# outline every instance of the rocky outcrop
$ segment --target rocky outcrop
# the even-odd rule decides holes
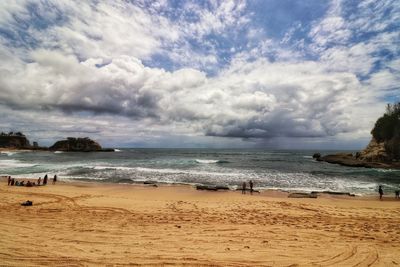
[[[27,150],[56,151],[63,151],[86,152],[114,152],[114,149],[104,149],[96,142],[87,137],[83,138],[79,138],[69,137],[65,140],[57,141],[54,145],[49,148],[40,146],[37,142],[33,142],[32,146],[29,141],[25,135],[20,132],[11,132],[7,133],[1,132],[0,135],[0,148],[5,149],[23,149]]]
[[[107,151],[109,150],[105,150],[96,142],[87,137],[83,138],[79,138],[69,137],[65,140],[58,141],[52,146],[48,149],[55,151],[60,151],[81,152],[88,152],[103,151]]]
[[[313,157],[318,161],[323,161],[347,166],[356,167],[381,168],[393,168],[400,169],[400,101],[399,103],[387,105],[385,114],[376,121],[374,127],[371,132],[372,138],[370,142],[364,150],[357,152],[354,156],[351,154],[341,154],[329,155],[321,157],[316,153]]]
[[[350,154],[342,153],[338,153],[340,154],[328,155],[324,156],[318,159],[318,161],[321,161],[334,164],[338,164],[343,166],[354,167],[376,168],[387,168],[385,169],[393,168],[400,169],[400,163],[398,162],[388,162],[370,161],[362,160],[357,158],[357,157]],[[359,153],[361,152],[356,152]]]
[[[312,157],[318,161],[320,161],[321,155],[320,153],[314,153]]]
[[[337,164],[350,167],[381,168],[393,168],[400,169],[400,162],[396,162],[389,160],[383,143],[380,143],[373,139],[365,149],[359,152],[354,155],[351,153],[340,153],[332,155],[326,155],[315,159],[318,161],[322,161],[334,164]]]
[[[391,160],[390,159],[387,152],[386,151],[384,142],[379,142],[374,138],[372,138],[372,139],[368,145],[365,149],[357,153],[356,154],[356,159],[358,160],[370,162],[388,162]]]
[[[0,135],[0,147],[5,148],[10,148],[23,149],[31,148],[29,140],[23,135]]]

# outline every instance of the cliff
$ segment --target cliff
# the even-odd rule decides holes
[[[83,138],[79,138],[69,137],[65,140],[62,140],[58,141],[53,145],[49,148],[49,150],[58,151],[63,151],[82,152],[89,152],[100,151],[104,151],[100,145],[96,142],[87,137]]]
[[[363,161],[370,162],[387,162],[391,161],[391,157],[388,154],[385,147],[385,142],[379,142],[374,138],[372,138],[372,139],[365,149],[355,154],[356,159]]]
[[[376,121],[374,128],[371,132],[372,136],[371,140],[365,149],[355,154],[355,155],[342,153],[333,155],[327,155],[322,157],[318,154],[313,154],[318,161],[325,161],[325,162],[338,164],[346,166],[374,168],[400,168],[400,103],[392,105],[388,104],[386,113]]]
[[[0,135],[0,147],[5,148],[15,148],[19,149],[26,148],[31,148],[29,140],[23,135],[6,135],[2,134],[4,135]]]

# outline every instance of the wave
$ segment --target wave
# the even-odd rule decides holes
[[[313,157],[308,155],[307,156],[303,156],[303,158],[310,159],[314,158]]]
[[[64,153],[64,151],[56,151],[53,153],[58,154]]]
[[[122,150],[118,149],[114,149],[114,152],[122,152]]]
[[[101,166],[97,165],[99,166],[89,166],[87,167],[95,170],[132,170],[136,169],[136,168],[120,166]]]
[[[18,153],[19,152],[16,152],[12,151],[14,152],[10,151],[0,151],[0,154],[6,154],[7,156],[11,156]]]
[[[0,160],[0,168],[6,168],[23,167],[31,167],[36,166],[36,164],[26,163],[21,162],[17,160]]]
[[[229,161],[223,160],[215,160],[199,159],[195,159],[195,162],[202,164],[208,164],[223,163],[229,163]]]
[[[88,166],[85,168],[80,169],[83,170],[87,170],[85,171],[96,170],[106,170],[104,171],[111,170],[131,171],[134,173],[140,172],[143,173],[148,173],[171,174],[180,174],[197,175],[201,175],[208,176],[206,175],[215,176],[226,176],[231,177],[240,175],[244,175],[242,173],[228,172],[227,173],[221,172],[213,172],[197,170],[172,169],[170,168],[158,168],[136,167],[113,166],[102,166],[98,165],[96,166]]]
[[[396,172],[400,172],[400,170],[398,169],[382,169],[374,168],[373,170],[378,172],[387,173]]]

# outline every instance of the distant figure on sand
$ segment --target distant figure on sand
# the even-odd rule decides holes
[[[41,182],[41,178],[40,176],[37,182],[38,186],[40,186]]]
[[[14,186],[15,182],[15,179],[13,177],[11,180],[11,186]]]
[[[250,191],[251,196],[253,193],[253,181],[251,180],[249,181]]]
[[[57,175],[54,175],[53,180],[53,185],[56,183],[57,179]]]
[[[47,173],[44,177],[43,181],[43,185],[47,185],[48,176]]]
[[[242,194],[246,194],[246,182],[243,182],[242,187]]]
[[[8,187],[11,183],[11,176],[8,176]]]
[[[395,191],[395,199],[399,199],[400,197],[400,189],[399,189]]]
[[[380,184],[378,191],[379,191],[380,199],[381,200],[382,200],[383,192],[382,186]]]

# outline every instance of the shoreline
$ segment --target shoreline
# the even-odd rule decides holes
[[[199,190],[195,187],[200,184],[181,183],[171,183],[152,181],[132,181],[132,183],[119,183],[105,182],[93,180],[88,181],[75,179],[66,179],[59,176],[56,185],[82,186],[91,187],[89,186],[98,187],[107,187],[111,188],[116,187],[130,188],[134,189],[136,187],[141,188],[164,187],[175,188],[173,187],[183,188],[200,192],[208,192],[217,194],[220,193],[236,193],[241,194],[241,188],[234,189],[233,187],[228,190]],[[380,201],[378,193],[374,194],[354,194],[350,192],[331,191],[299,190],[293,190],[274,188],[260,188],[254,187],[256,191],[252,194],[255,196],[275,197],[288,198],[290,194],[305,194],[305,197],[292,197],[301,199],[308,198],[306,195],[317,194],[318,198],[332,198],[355,200]],[[393,194],[385,194],[383,197],[385,201],[399,201],[395,199]],[[21,177],[13,177],[19,180],[30,181],[32,182],[37,181],[37,178]],[[7,183],[7,176],[0,176],[0,183]],[[50,177],[46,186],[52,186],[52,178]],[[247,187],[246,194],[251,195],[249,190]],[[38,186],[37,185],[32,188],[41,187],[44,185]],[[19,187],[18,185],[13,187]]]
[[[328,181],[326,182],[319,183],[318,179],[325,179],[324,174],[324,170],[318,171],[325,168],[322,165],[321,167],[317,167],[318,172],[322,173],[322,177],[318,177],[318,174],[314,179],[312,172],[307,174],[307,170],[304,172],[306,176],[310,176],[311,184],[306,181],[300,181],[301,177],[293,177],[297,175],[290,173],[289,177],[293,175],[292,180],[299,179],[299,183],[283,180],[282,184],[280,181],[269,181],[268,173],[266,174],[262,173],[259,180],[255,184],[255,189],[264,191],[267,190],[276,190],[291,193],[302,193],[309,194],[313,192],[322,193],[325,191],[329,191],[333,194],[352,194],[363,197],[370,197],[377,196],[375,190],[381,182],[379,178],[385,176],[390,177],[391,174],[382,174],[386,170],[378,169],[373,169],[366,179],[362,177],[355,177],[360,180],[360,184],[353,184],[350,179],[346,180],[346,176],[343,176],[343,181],[335,182],[336,173],[332,175],[328,174]],[[33,164],[29,166],[29,159],[27,163],[23,158],[31,159],[36,157],[41,158],[46,158],[48,155],[40,153],[38,155],[27,153],[28,155],[15,156],[14,154],[20,152],[38,152],[15,149],[11,149],[7,148],[3,149],[0,148],[1,153],[9,153],[10,158],[4,157],[5,165],[4,174],[7,174],[8,171],[12,173],[22,173],[12,177],[24,179],[32,179],[32,182],[40,176],[42,177],[49,171],[61,171],[57,175],[62,179],[68,180],[75,183],[75,179],[81,181],[87,181],[97,183],[112,183],[135,184],[140,184],[147,181],[143,180],[133,181],[138,177],[141,179],[155,179],[159,178],[160,181],[154,181],[158,184],[168,184],[168,177],[160,177],[146,174],[142,175],[137,169],[135,164],[132,168],[131,175],[124,173],[119,174],[117,170],[119,170],[118,164],[115,166],[110,166],[110,171],[105,167],[101,167],[107,170],[106,175],[93,175],[93,179],[82,177],[86,175],[91,176],[90,174],[85,174],[79,177],[79,172],[75,172],[76,176],[63,176],[63,174],[69,174],[63,168],[56,170],[36,168]],[[239,178],[225,179],[218,184],[219,180],[212,177],[207,177],[205,173],[203,178],[197,179],[196,174],[197,166],[193,165],[194,172],[188,171],[189,179],[192,183],[178,182],[171,182],[172,184],[177,183],[187,184],[191,186],[195,186],[198,185],[206,187],[219,186],[228,186],[231,190],[235,190],[242,185],[238,185],[239,180],[244,181],[247,177],[244,176]],[[397,188],[397,184],[389,179],[388,184],[385,184],[385,180],[383,179],[384,190],[388,194],[394,196],[394,193]],[[25,168],[24,164],[29,167],[34,166],[34,170],[38,169],[39,173],[28,173],[32,169],[27,169],[27,171],[14,170],[12,169],[8,170],[6,165],[10,160],[10,166],[15,166],[11,168],[16,168],[20,165]],[[171,181],[186,181],[186,174],[181,175],[178,167],[176,171],[178,179],[171,179]],[[156,168],[147,170],[145,172],[155,172],[158,174],[159,170]],[[96,169],[96,164],[92,163],[88,168]],[[368,182],[367,180],[376,175],[379,177]],[[134,177],[134,179],[126,178],[118,179],[114,177]],[[284,177],[286,174],[284,169],[280,170]],[[342,171],[334,169],[336,170],[339,176]],[[62,157],[55,153],[55,158]],[[209,168],[217,168],[215,164]],[[168,174],[170,170],[168,168],[165,172]],[[113,175],[113,168],[115,168],[115,175]],[[87,167],[82,165],[82,169]],[[308,159],[306,163],[310,164]],[[103,179],[100,177],[109,177]],[[138,176],[136,176],[136,172],[138,172]],[[398,175],[397,171],[394,175]],[[197,184],[193,182],[198,181]],[[163,168],[159,171],[162,172]],[[280,188],[276,186],[278,184]]]
[[[286,193],[275,191],[267,191],[252,195],[234,191],[209,192],[182,185],[163,185],[156,187],[145,185],[130,185],[83,182],[49,184],[38,187],[24,187],[8,186],[2,180],[0,188],[0,257],[5,266],[18,266],[113,265],[178,266],[327,266],[388,266],[400,264],[398,258],[400,231],[398,220],[400,213],[400,202],[375,200],[366,198],[324,195],[316,199],[306,198],[288,198]],[[28,200],[33,201],[33,206],[23,207],[20,203]]]

